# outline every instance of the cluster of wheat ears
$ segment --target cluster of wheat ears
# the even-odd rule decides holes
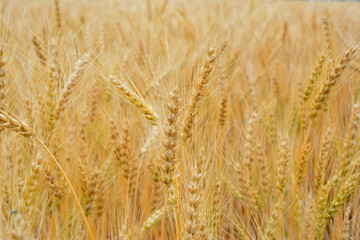
[[[3,0],[0,4],[0,239],[181,239],[192,240],[215,239],[360,239],[360,125],[360,6],[355,4],[327,4],[213,0],[181,1],[156,0],[140,1]]]

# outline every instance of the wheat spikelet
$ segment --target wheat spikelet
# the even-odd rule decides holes
[[[129,183],[127,184],[129,185],[128,190],[130,199],[134,199],[137,193],[137,185],[138,167],[138,163],[135,161],[130,159],[128,160],[132,160],[129,162],[128,179]]]
[[[85,216],[89,216],[94,210],[97,216],[101,216],[102,214],[103,208],[103,204],[102,195],[98,195],[102,193],[103,183],[103,179],[101,171],[96,166],[89,174],[87,177],[85,184],[86,184],[85,188],[83,204],[84,204]]]
[[[93,123],[95,122],[99,99],[98,97],[99,93],[99,89],[96,83],[93,88],[93,91],[91,97],[91,103],[90,118],[90,122]]]
[[[56,23],[56,27],[59,32],[61,29],[61,16],[60,7],[59,0],[54,0],[55,5],[55,9]]]
[[[266,123],[266,135],[268,142],[272,143],[276,142],[277,136],[276,131],[275,118],[274,113],[272,109],[269,109],[268,113],[268,117]]]
[[[29,177],[26,182],[24,191],[23,195],[24,201],[24,208],[28,215],[32,214],[34,210],[34,206],[33,205],[36,198],[37,190],[38,192],[40,185],[41,187],[41,175],[44,169],[44,160],[41,155],[38,155],[36,161],[33,162],[31,166],[31,172]]]
[[[55,111],[54,119],[57,120],[59,119],[61,115],[64,111],[67,106],[66,105],[69,100],[70,96],[79,80],[83,72],[83,70],[85,66],[88,62],[89,56],[89,54],[85,54],[82,58],[76,61],[75,66],[73,71],[70,75],[64,87],[60,93],[56,106]]]
[[[344,153],[342,159],[341,167],[340,171],[342,174],[342,176],[346,175],[349,166],[355,153],[355,143],[358,133],[358,127],[360,119],[360,111],[359,106],[358,104],[354,104],[352,111],[352,112],[348,126],[348,128],[345,139],[346,139],[344,143]]]
[[[304,151],[301,157],[299,167],[301,168],[297,171],[299,172],[298,179],[298,184],[297,188],[301,188],[300,187],[304,180],[306,167],[306,163],[308,162],[310,153],[310,148],[311,148],[310,144],[306,144],[304,148]]]
[[[221,106],[219,112],[219,124],[220,126],[224,126],[226,122],[228,115],[227,117],[228,113],[227,111],[228,106],[227,108],[228,102],[228,98],[224,93],[224,95],[221,102]]]
[[[327,185],[321,187],[318,192],[318,199],[316,203],[316,207],[315,224],[315,234],[317,238],[322,239],[323,237],[324,231],[324,227],[327,223],[325,218],[324,215],[325,210],[327,205],[328,195],[331,188],[331,184],[327,184]]]
[[[162,190],[160,182],[160,168],[154,162],[153,170],[153,174],[152,176],[154,184],[152,185],[154,186],[153,191],[152,209],[152,212],[159,208],[160,203],[162,195]]]
[[[257,195],[256,191],[250,187],[250,185],[249,181],[246,176],[246,172],[243,168],[239,163],[236,163],[234,167],[235,167],[235,169],[239,184],[239,193],[245,205],[249,207],[254,212],[258,210],[258,204],[256,200],[258,198]]]
[[[328,54],[332,59],[333,53],[332,47],[333,49],[330,33],[329,24],[327,16],[323,16],[322,19],[322,26],[324,31],[325,37],[327,48]]]
[[[360,166],[360,159],[358,159],[354,165],[354,170],[351,176],[350,176],[345,180],[344,187],[336,194],[335,199],[332,200],[327,208],[326,207],[325,214],[325,218],[328,220],[332,219],[337,211],[348,201],[357,186],[359,180],[360,174],[359,168]]]
[[[249,171],[251,167],[252,159],[254,158],[255,152],[255,137],[256,129],[257,113],[255,112],[253,112],[249,120],[248,121],[247,129],[245,137],[245,149],[244,164],[247,169],[247,171]]]
[[[85,159],[80,159],[77,165],[77,169],[79,176],[80,187],[82,194],[82,204],[85,205],[84,202],[86,202],[86,197],[87,191],[88,179],[90,175],[89,170],[87,166],[86,161],[83,160]]]
[[[282,140],[280,145],[278,161],[277,168],[277,172],[276,185],[279,195],[280,199],[282,197],[281,196],[284,192],[286,183],[287,173],[289,165],[289,140],[287,136],[284,136]]]
[[[327,99],[329,95],[331,90],[338,80],[347,65],[353,56],[355,54],[356,50],[355,48],[348,48],[338,63],[333,69],[323,84],[320,91],[317,94],[313,102],[309,117],[313,120],[317,115],[320,110],[326,106],[328,100]]]
[[[172,185],[168,190],[169,195],[167,200],[168,200],[169,203],[170,204],[163,207],[152,211],[150,215],[144,222],[141,229],[141,232],[144,232],[149,229],[162,219],[164,212],[166,213],[169,212],[170,209],[174,207],[177,202],[177,197],[175,191],[174,185]]]
[[[257,160],[259,164],[259,170],[260,184],[259,189],[261,194],[265,197],[270,189],[269,184],[270,178],[267,165],[265,156],[264,155],[260,139],[258,139],[256,146],[256,152]]]
[[[131,166],[132,166],[133,162],[131,150],[131,146],[130,139],[128,122],[126,122],[124,127],[122,130],[122,142],[119,149],[120,150],[119,154],[119,165],[123,173],[124,178],[128,179]]]
[[[34,46],[35,51],[42,65],[45,66],[47,61],[47,58],[44,50],[41,43],[40,42],[40,41],[37,36],[34,35],[32,39],[32,42]]]
[[[103,174],[100,169],[97,169],[97,180],[96,178],[97,184],[96,195],[94,205],[94,211],[97,217],[99,218],[103,215],[105,207],[104,208],[105,200],[105,182]]]
[[[151,124],[156,125],[157,125],[157,121],[158,117],[156,113],[153,112],[152,108],[145,103],[141,98],[134,93],[122,83],[110,75],[109,77],[111,82],[124,96],[127,99],[145,116],[145,118],[149,120]]]
[[[258,99],[256,93],[255,83],[257,79],[249,79],[248,81],[249,89],[250,99],[252,107],[252,110],[253,108],[255,112],[258,108]],[[279,94],[275,94],[278,96],[279,96]]]
[[[52,215],[59,205],[57,204],[59,203],[58,200],[60,196],[60,190],[55,180],[55,176],[53,172],[48,168],[46,171],[46,181],[48,188],[48,195],[47,206],[46,211],[48,215]]]
[[[325,165],[329,156],[330,147],[332,136],[332,131],[330,127],[329,126],[326,131],[323,139],[316,168],[314,179],[315,179],[315,185],[319,188],[321,187],[323,183],[324,171]]]
[[[321,72],[321,70],[325,61],[326,57],[325,55],[322,55],[320,58],[319,62],[317,64],[314,68],[311,76],[307,83],[306,87],[303,93],[302,98],[303,101],[302,104],[306,102],[310,97],[314,88],[315,83]]]
[[[7,60],[4,55],[4,49],[2,46],[0,49],[0,105],[1,103],[0,107],[3,108],[4,106],[3,100],[5,96],[5,82],[6,76],[5,67]]]
[[[47,113],[47,122],[48,126],[47,127],[47,133],[51,133],[54,127],[55,121],[55,117],[56,91],[55,93],[56,87],[56,83],[57,77],[55,64],[53,61],[50,66],[49,73],[49,77],[47,93],[47,100],[46,102],[48,110]]]
[[[152,212],[152,213],[146,220],[142,228],[142,230],[143,232],[150,228],[155,224],[160,221],[163,215],[164,210],[165,209],[161,208]],[[167,208],[169,208],[168,206]]]
[[[81,160],[81,161],[85,161],[87,158],[89,154],[88,153],[88,149],[86,139],[87,141],[87,136],[86,132],[87,128],[88,112],[87,111],[86,106],[85,104],[81,112],[82,113],[80,125],[80,135],[79,152],[79,156]]]
[[[182,138],[185,143],[189,137],[191,137],[192,133],[191,132],[193,127],[196,114],[196,113],[204,95],[206,90],[207,85],[210,79],[210,75],[213,70],[214,65],[216,58],[215,52],[213,48],[209,48],[201,70],[201,74],[200,78],[197,83],[194,95],[187,114],[185,120],[185,125],[184,125]]]
[[[346,203],[352,199],[350,199],[358,183],[360,176],[360,156],[352,164],[352,171],[348,177],[345,180],[344,184],[340,191],[336,193],[335,197],[328,203],[327,202],[328,196],[332,186],[336,184],[339,180],[338,175],[333,177],[324,187],[322,187],[319,193],[319,199],[317,203],[317,208],[315,228],[316,238],[322,238],[323,236],[326,224],[332,219],[337,211]]]
[[[270,218],[265,229],[265,234],[264,239],[269,240],[276,240],[277,238],[276,232],[276,228],[279,222],[279,212],[282,206],[280,201],[279,200],[275,206],[274,206],[270,216]]]
[[[3,129],[9,129],[12,131],[16,132],[21,135],[28,137],[34,134],[27,125],[18,119],[14,117],[12,117],[7,113],[4,111],[0,109],[0,128]]]
[[[173,89],[175,90],[170,94],[170,102],[168,106],[168,110],[169,114],[167,120],[166,126],[164,131],[166,139],[163,145],[164,152],[162,158],[162,175],[163,173],[162,179],[163,183],[168,187],[171,185],[177,163],[177,156],[178,134],[178,124],[177,122],[179,114],[179,100],[178,96],[177,89]]]
[[[203,228],[203,223],[204,219],[202,214],[201,205],[201,182],[203,177],[202,174],[202,170],[195,166],[194,171],[195,171],[188,186],[188,194],[189,194],[187,203],[186,220],[184,228],[183,238],[188,240],[199,239],[207,239],[201,237],[206,229]]]

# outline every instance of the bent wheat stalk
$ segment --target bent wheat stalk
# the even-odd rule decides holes
[[[90,238],[94,240],[94,236],[93,235],[89,224],[87,220],[84,212],[81,206],[80,202],[70,181],[67,176],[67,175],[59,163],[54,156],[46,146],[41,139],[38,138],[35,134],[25,123],[18,119],[9,115],[9,114],[2,110],[0,110],[0,128],[3,129],[9,129],[21,135],[28,137],[33,136],[40,145],[42,145],[49,154],[51,157],[53,161],[57,166],[64,177],[67,183],[70,188],[72,193],[79,208],[86,226],[89,232]]]

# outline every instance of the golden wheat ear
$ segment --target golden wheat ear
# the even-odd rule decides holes
[[[89,60],[90,55],[88,54],[84,54],[81,58],[76,61],[75,66],[73,71],[70,75],[63,89],[60,93],[57,103],[54,116],[54,120],[58,120],[63,112],[64,112],[71,95],[80,79],[84,71],[84,67],[85,67]]]
[[[10,129],[10,130],[18,133],[21,135],[25,136],[29,136],[33,135],[33,133],[27,125],[20,120],[16,118],[11,116],[7,113],[4,111],[0,109],[0,128],[5,129]]]
[[[161,157],[162,161],[162,174],[161,179],[166,186],[169,187],[173,180],[177,162],[177,158],[178,136],[179,138],[178,129],[178,118],[180,109],[179,108],[179,102],[178,93],[177,89],[173,89],[175,90],[170,94],[170,102],[167,107],[168,109],[168,114],[166,126],[164,130],[165,135],[166,139],[163,145],[163,156]]]
[[[192,136],[192,130],[195,123],[195,118],[200,104],[206,91],[207,85],[210,80],[210,76],[213,70],[215,62],[217,56],[215,52],[214,48],[210,47],[207,52],[207,55],[203,63],[201,70],[201,74],[200,78],[197,83],[195,91],[185,119],[185,124],[183,128],[182,138],[184,143]]]
[[[357,50],[356,48],[350,48],[345,51],[345,52],[339,61],[337,65],[333,68],[331,73],[328,76],[319,92],[317,94],[313,102],[312,108],[309,115],[310,119],[314,119],[318,114],[318,112],[322,109],[326,110],[327,105],[329,100],[330,91],[338,81],[343,72],[345,68],[352,59],[355,54]]]
[[[158,115],[153,111],[151,106],[147,105],[142,98],[141,98],[130,89],[117,79],[113,76],[111,75],[109,76],[111,83],[115,86],[117,90],[121,92],[127,100],[131,102],[145,117],[146,119],[150,121],[151,124],[156,125],[157,125]]]

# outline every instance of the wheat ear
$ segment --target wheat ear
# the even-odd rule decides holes
[[[157,121],[158,117],[156,113],[152,110],[151,106],[148,105],[136,94],[122,83],[115,78],[114,76],[110,75],[109,77],[111,82],[116,88],[118,90],[123,94],[125,98],[129,100],[145,117],[145,118],[149,120],[151,124],[156,125],[157,125]]]
[[[70,75],[68,80],[65,84],[64,88],[60,93],[57,103],[54,116],[54,119],[57,120],[59,119],[61,115],[64,111],[66,107],[66,105],[69,100],[70,96],[79,80],[83,72],[83,68],[87,63],[89,58],[89,54],[85,54],[82,58],[76,61],[75,66],[73,71]]]
[[[191,132],[193,127],[196,114],[196,113],[204,95],[206,90],[207,85],[210,79],[210,75],[213,70],[213,67],[215,62],[216,56],[213,48],[209,48],[207,52],[207,55],[202,67],[201,74],[201,76],[198,82],[196,87],[195,94],[193,97],[192,102],[189,109],[185,120],[185,124],[183,130],[183,134],[182,138],[185,143],[187,139],[191,137],[192,133]]]

